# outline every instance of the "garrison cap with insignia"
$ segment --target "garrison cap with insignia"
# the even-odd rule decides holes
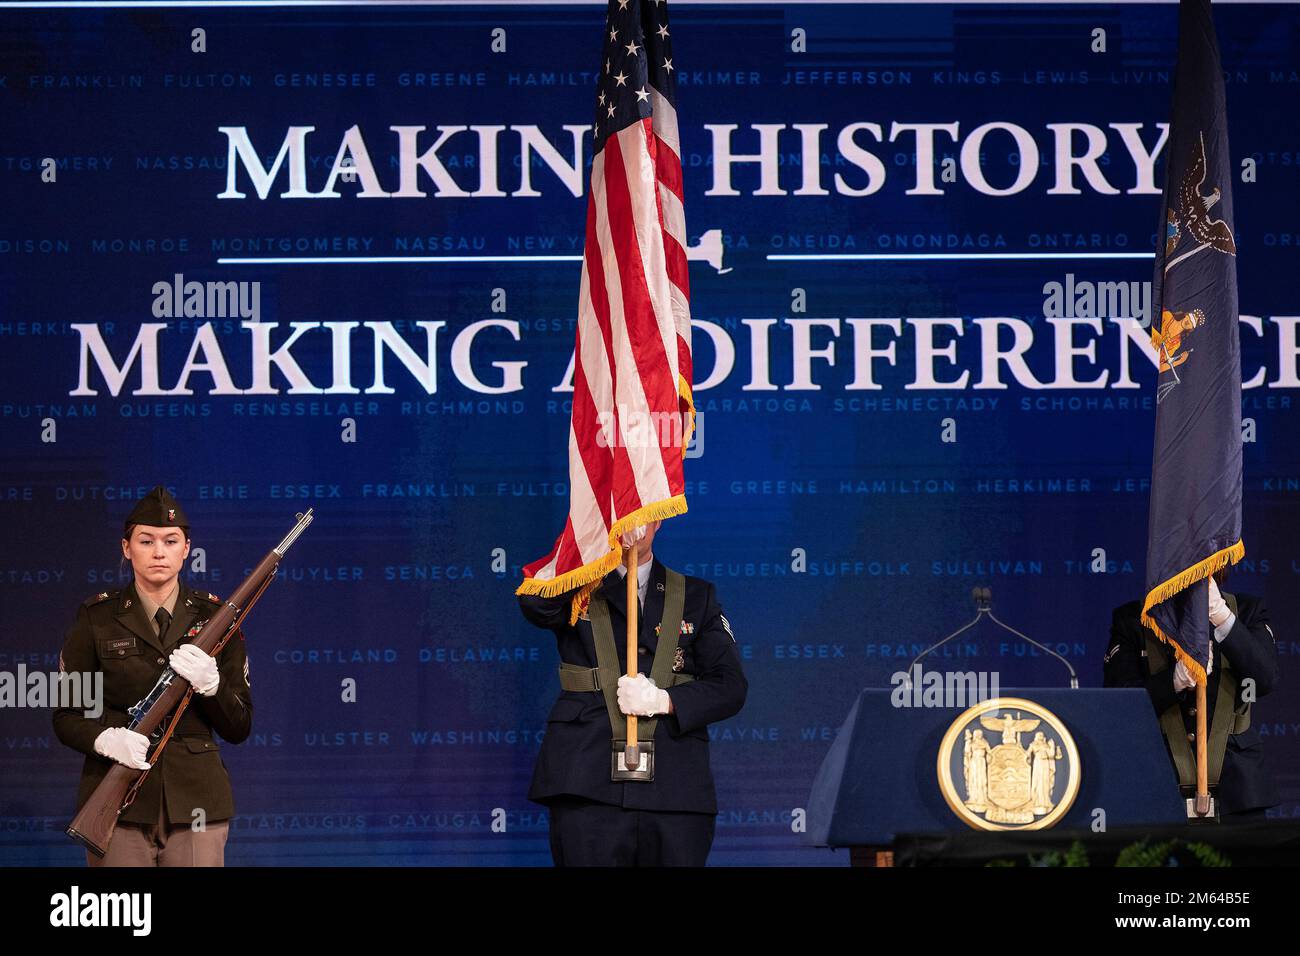
[[[163,486],[158,485],[139,500],[125,521],[125,528],[138,524],[154,527],[176,527],[188,532],[189,522],[185,514],[176,500]]]

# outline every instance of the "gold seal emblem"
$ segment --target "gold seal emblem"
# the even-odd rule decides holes
[[[1078,794],[1081,768],[1075,742],[1063,723],[1050,710],[1023,698],[994,698],[975,705],[957,717],[947,731],[938,750],[937,771],[941,791],[952,811],[972,828],[990,830],[1042,829],[1054,826],[1070,808]],[[1027,745],[1022,745],[1022,736],[1031,735]]]

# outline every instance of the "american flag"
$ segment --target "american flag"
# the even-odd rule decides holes
[[[620,536],[628,529],[686,511],[682,458],[693,426],[689,296],[682,176],[671,41],[666,1],[610,0],[607,16],[593,127],[593,163],[588,200],[574,368],[574,396],[569,438],[570,513],[563,531],[549,554],[526,566],[518,593],[551,596],[583,588],[573,605],[575,617],[590,592],[621,560]]]

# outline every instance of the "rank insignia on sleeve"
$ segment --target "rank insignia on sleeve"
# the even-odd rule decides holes
[[[725,615],[719,615],[722,624],[724,628],[733,641],[733,644],[735,641],[734,634]]]
[[[248,659],[246,656],[243,666],[243,675],[247,686],[252,687],[249,679],[249,664]]]
[[[1115,654],[1120,649],[1120,644],[1116,644],[1110,648],[1104,657],[1103,663],[1108,662]]]

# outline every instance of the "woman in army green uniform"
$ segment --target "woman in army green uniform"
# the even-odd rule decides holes
[[[53,720],[55,733],[64,744],[86,755],[77,798],[79,809],[114,762],[138,769],[147,769],[150,739],[126,728],[131,719],[126,710],[148,694],[168,667],[195,687],[194,695],[171,740],[129,806],[122,813],[105,858],[86,853],[91,866],[223,866],[224,848],[234,807],[230,782],[212,730],[229,743],[240,744],[251,733],[252,707],[243,634],[234,635],[215,659],[190,643],[186,634],[195,624],[212,616],[221,605],[216,595],[191,589],[178,576],[190,549],[189,522],[172,495],[159,485],[140,500],[127,518],[121,543],[123,557],[131,563],[135,579],[125,588],[92,596],[83,603],[62,647],[60,671],[103,674],[103,711],[97,719],[87,718],[80,709],[57,708]]]

